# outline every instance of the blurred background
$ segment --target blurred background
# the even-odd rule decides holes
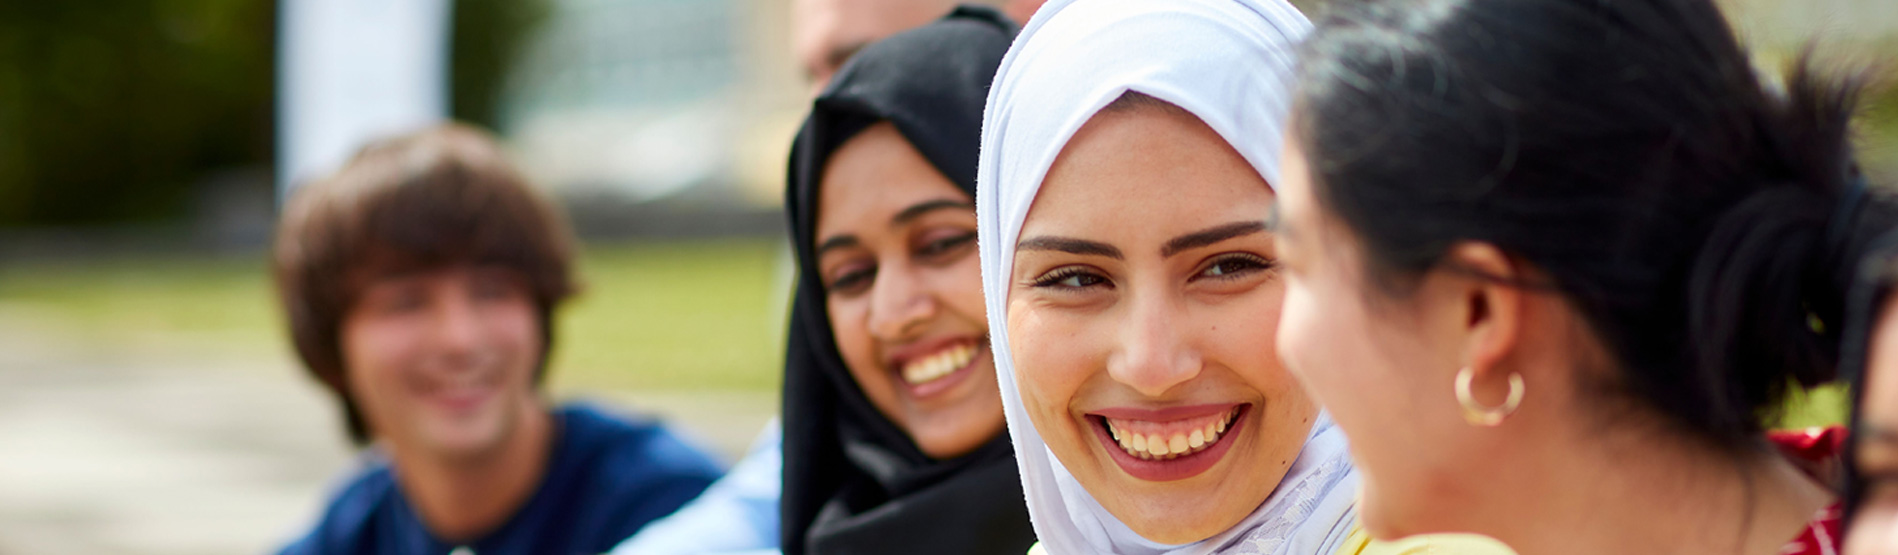
[[[630,411],[666,415],[709,447],[732,458],[776,411],[789,262],[778,211],[786,156],[811,88],[793,52],[790,0],[0,0],[0,553],[253,553],[268,550],[307,524],[351,458],[333,402],[295,364],[269,282],[265,256],[281,193],[333,169],[365,140],[447,117],[474,122],[499,132],[526,173],[567,208],[586,245],[579,265],[588,290],[562,314],[549,385],[553,396],[590,398]],[[1843,68],[1892,65],[1898,52],[1898,5],[1891,0],[1722,0],[1764,68],[1779,68],[1815,36],[1822,59]],[[1878,80],[1861,119],[1862,157],[1878,184],[1898,183],[1898,80]],[[1824,391],[1787,409],[1789,427],[1836,421],[1844,414],[1837,391]]]

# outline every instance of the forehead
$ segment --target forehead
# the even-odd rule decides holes
[[[968,194],[948,180],[887,121],[871,126],[845,142],[831,156],[823,172],[818,193],[817,229],[820,237],[828,231],[870,227],[884,228],[896,213],[922,202],[940,199],[950,199],[969,202]]]
[[[1095,238],[1150,239],[1162,240],[1178,233],[1236,221],[1265,219],[1274,193],[1257,171],[1215,131],[1188,113],[1150,108],[1098,113],[1069,141],[1050,169],[1024,223],[1022,235],[1088,233]]]
[[[792,8],[792,35],[798,55],[808,61],[830,55],[832,50],[857,43],[870,42],[923,24],[949,12],[949,4],[935,0],[794,0]]]
[[[1308,163],[1294,133],[1289,131],[1282,144],[1279,161],[1279,182],[1275,190],[1277,194],[1277,205],[1275,209],[1281,229],[1290,228],[1294,235],[1300,234],[1309,235],[1320,231],[1304,229],[1318,224],[1313,220],[1317,217]]]

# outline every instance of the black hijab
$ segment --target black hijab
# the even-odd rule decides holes
[[[818,187],[827,160],[842,143],[876,122],[889,121],[943,175],[974,198],[982,116],[989,85],[1018,28],[995,10],[963,6],[941,20],[869,45],[852,58],[818,97],[792,148],[786,203],[799,270],[788,340],[784,399],[785,459],[782,507],[782,549],[787,555],[1024,553],[1034,540],[1012,449],[1005,432],[961,458],[937,461],[923,454],[906,433],[880,414],[856,384],[835,345],[814,250]]]

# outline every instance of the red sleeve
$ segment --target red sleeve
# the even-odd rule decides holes
[[[1847,431],[1843,426],[1834,425],[1793,430],[1780,430],[1768,432],[1767,437],[1782,453],[1815,479],[1836,489],[1843,477],[1843,457]]]

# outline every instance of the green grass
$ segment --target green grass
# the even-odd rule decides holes
[[[551,386],[560,390],[622,389],[773,390],[780,384],[786,282],[777,240],[600,245],[585,249],[578,264],[587,289],[560,315]],[[61,264],[43,264],[0,269],[0,310],[23,310],[28,317],[49,317],[82,334],[92,349],[188,359],[195,356],[291,357],[261,257],[208,259],[154,257]],[[1782,428],[1841,422],[1845,417],[1846,396],[1836,385],[1796,396],[1783,411]]]
[[[558,315],[558,335],[550,376],[554,388],[773,389],[781,382],[782,301],[778,240],[755,240],[593,246],[584,250],[578,263],[585,290]],[[88,352],[185,361],[206,357],[287,360],[293,357],[262,255],[234,257],[141,257],[77,262],[10,265],[0,269],[0,310],[78,337]]]
[[[759,240],[710,243],[677,243],[588,249],[581,266],[587,290],[562,314],[554,363],[556,385],[649,388],[773,389],[781,383],[783,322],[789,283],[787,269],[780,269],[780,242]]]

